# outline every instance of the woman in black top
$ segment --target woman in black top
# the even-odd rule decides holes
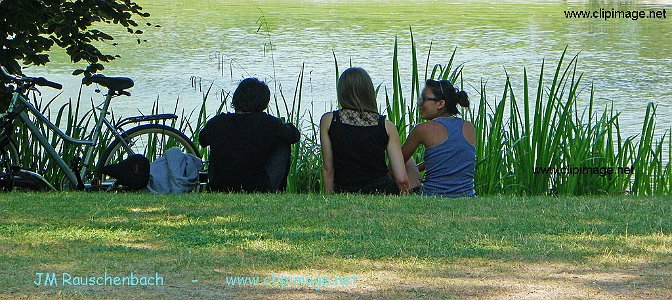
[[[337,87],[338,103],[342,109],[322,115],[320,123],[320,135],[323,163],[324,188],[326,193],[336,192],[397,194],[401,192],[406,194],[408,187],[408,178],[400,146],[399,136],[394,125],[377,112],[376,96],[371,79],[366,71],[361,68],[349,68],[343,72],[339,79]],[[388,174],[388,167],[385,161],[385,154],[389,157],[391,178]]]
[[[233,95],[232,103],[235,113],[224,113],[216,116],[209,120],[199,134],[199,143],[203,146],[210,146],[209,167],[208,171],[209,187],[214,191],[272,192],[282,190],[286,184],[289,167],[290,157],[289,145],[298,142],[301,134],[293,124],[285,124],[279,119],[269,115],[264,112],[270,100],[270,92],[267,85],[255,78],[247,78],[240,83]]]

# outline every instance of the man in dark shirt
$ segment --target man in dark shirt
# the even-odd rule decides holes
[[[209,120],[199,134],[199,143],[203,146],[210,146],[209,167],[208,171],[209,187],[214,191],[274,192],[280,190],[285,186],[290,163],[289,145],[298,142],[301,134],[293,124],[285,124],[279,119],[264,112],[268,106],[270,99],[270,92],[268,86],[263,82],[255,78],[247,78],[240,83],[233,95],[232,103],[235,113],[224,113],[216,116]],[[284,170],[275,170],[279,168]]]

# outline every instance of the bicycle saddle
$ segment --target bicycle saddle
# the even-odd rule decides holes
[[[96,83],[109,89],[115,91],[122,91],[129,88],[133,87],[134,83],[132,79],[125,77],[107,77],[101,74],[95,74],[90,76],[85,77],[82,81],[84,84],[89,85],[92,83]]]

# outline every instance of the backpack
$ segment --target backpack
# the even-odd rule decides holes
[[[199,176],[200,178],[200,172],[203,168],[203,163],[201,159],[193,155],[184,153],[178,148],[171,148],[161,157],[151,163],[149,184],[147,186],[148,191],[155,194],[178,194],[191,192],[197,189],[200,185]]]
[[[139,190],[147,187],[149,182],[150,166],[149,160],[143,155],[139,154],[135,154],[125,159],[119,163],[103,166],[102,173],[116,179],[116,183],[125,187],[129,190]]]

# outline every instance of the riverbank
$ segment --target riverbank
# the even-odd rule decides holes
[[[172,196],[157,196],[141,194],[67,193],[33,194],[11,193],[0,195],[0,298],[62,298],[89,299],[102,297],[116,299],[139,298],[259,298],[288,299],[321,297],[325,299],[378,298],[548,298],[567,297],[590,298],[664,298],[672,296],[672,290],[667,283],[672,267],[670,258],[672,202],[662,197],[538,197],[492,196],[469,199],[434,199],[415,196],[399,197],[336,195],[331,196],[284,194],[277,195],[207,194]],[[161,286],[118,286],[112,285],[62,286],[63,274],[95,278],[106,273],[111,276],[154,276],[157,272],[164,280]],[[331,286],[282,285],[277,276],[305,279],[309,277],[351,278]],[[252,286],[231,283],[235,278],[258,277],[262,280],[274,274],[276,279],[273,284]],[[35,286],[36,273],[58,273],[59,286]]]

